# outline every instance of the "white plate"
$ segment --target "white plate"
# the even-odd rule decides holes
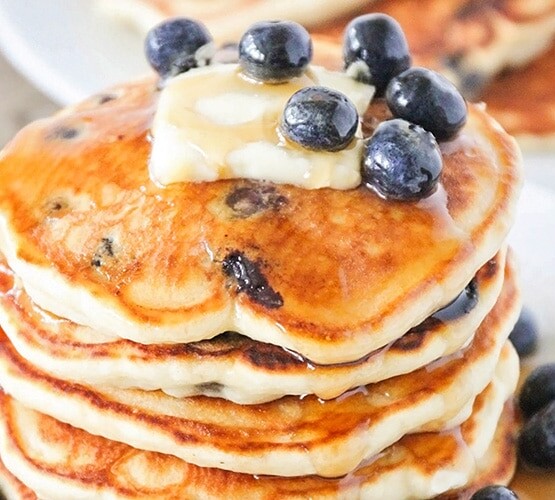
[[[143,42],[140,36],[96,11],[93,0],[0,0],[0,47],[12,64],[38,88],[61,105],[78,101],[111,85],[141,75],[149,70],[143,55]]]
[[[524,303],[534,312],[538,320],[542,337],[541,348],[537,355],[537,362],[555,361],[555,194],[551,191],[529,183],[523,190],[518,216],[510,237],[510,242],[518,257]]]

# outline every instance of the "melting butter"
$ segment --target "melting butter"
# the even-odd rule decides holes
[[[361,114],[365,111],[374,93],[373,87],[356,81],[344,74],[313,67],[304,75],[284,84],[272,85],[252,81],[245,77],[238,66],[229,64],[195,69],[168,81],[161,93],[152,128],[153,143],[149,168],[154,182],[164,185],[180,182],[196,182],[235,178],[244,178],[292,184],[311,189],[327,187],[338,189],[349,189],[360,185],[360,165],[362,153],[362,138],[360,127],[354,140],[346,149],[336,152],[316,152],[305,149],[284,139],[278,129],[285,103],[296,91],[307,86],[320,85],[337,90],[348,96]]]

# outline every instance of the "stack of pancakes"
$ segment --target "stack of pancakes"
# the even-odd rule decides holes
[[[514,215],[520,184],[520,162],[515,142],[478,106],[470,106],[468,123],[455,140],[442,144],[444,168],[439,189],[425,201],[403,202],[382,199],[364,186],[351,190],[307,190],[292,186],[242,180],[174,184],[161,189],[148,178],[149,132],[157,99],[156,82],[147,81],[116,88],[24,129],[1,153],[0,226],[0,386],[0,455],[3,462],[2,481],[9,498],[43,499],[376,498],[424,498],[464,494],[483,484],[508,482],[513,470],[515,425],[510,401],[518,375],[518,360],[507,338],[520,310],[513,260],[504,243]],[[389,112],[378,100],[369,107],[363,128],[369,133]]]

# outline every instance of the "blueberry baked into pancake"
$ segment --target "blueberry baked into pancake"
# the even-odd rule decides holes
[[[212,36],[202,24],[178,17],[149,31],[145,53],[159,77],[118,86],[23,129],[0,155],[0,386],[0,479],[11,499],[121,499],[428,498],[470,495],[487,484],[509,484],[515,465],[516,418],[511,402],[519,374],[518,358],[508,338],[521,308],[514,259],[505,241],[514,217],[521,182],[520,155],[516,144],[480,106],[467,104],[453,85],[433,71],[413,66],[404,34],[393,18],[381,16],[356,19],[344,49],[349,72],[335,72],[311,63],[315,48],[306,29],[291,21],[263,21],[250,26],[239,40],[239,63],[213,64]]]

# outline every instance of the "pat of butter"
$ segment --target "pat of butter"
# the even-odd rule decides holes
[[[328,187],[339,189],[351,189],[361,184],[360,167],[362,148],[360,128],[354,140],[346,149],[336,152],[311,151],[284,139],[278,130],[285,103],[298,90],[307,86],[320,85],[340,91],[350,98],[361,115],[365,111],[373,95],[373,87],[356,81],[342,73],[331,72],[319,67],[311,67],[305,75],[283,84],[272,85],[255,82],[244,77],[237,65],[216,65],[192,70],[169,81],[161,93],[152,128],[153,143],[149,168],[152,179],[162,185],[180,182],[195,182],[234,178],[244,178],[292,184],[309,189]]]

